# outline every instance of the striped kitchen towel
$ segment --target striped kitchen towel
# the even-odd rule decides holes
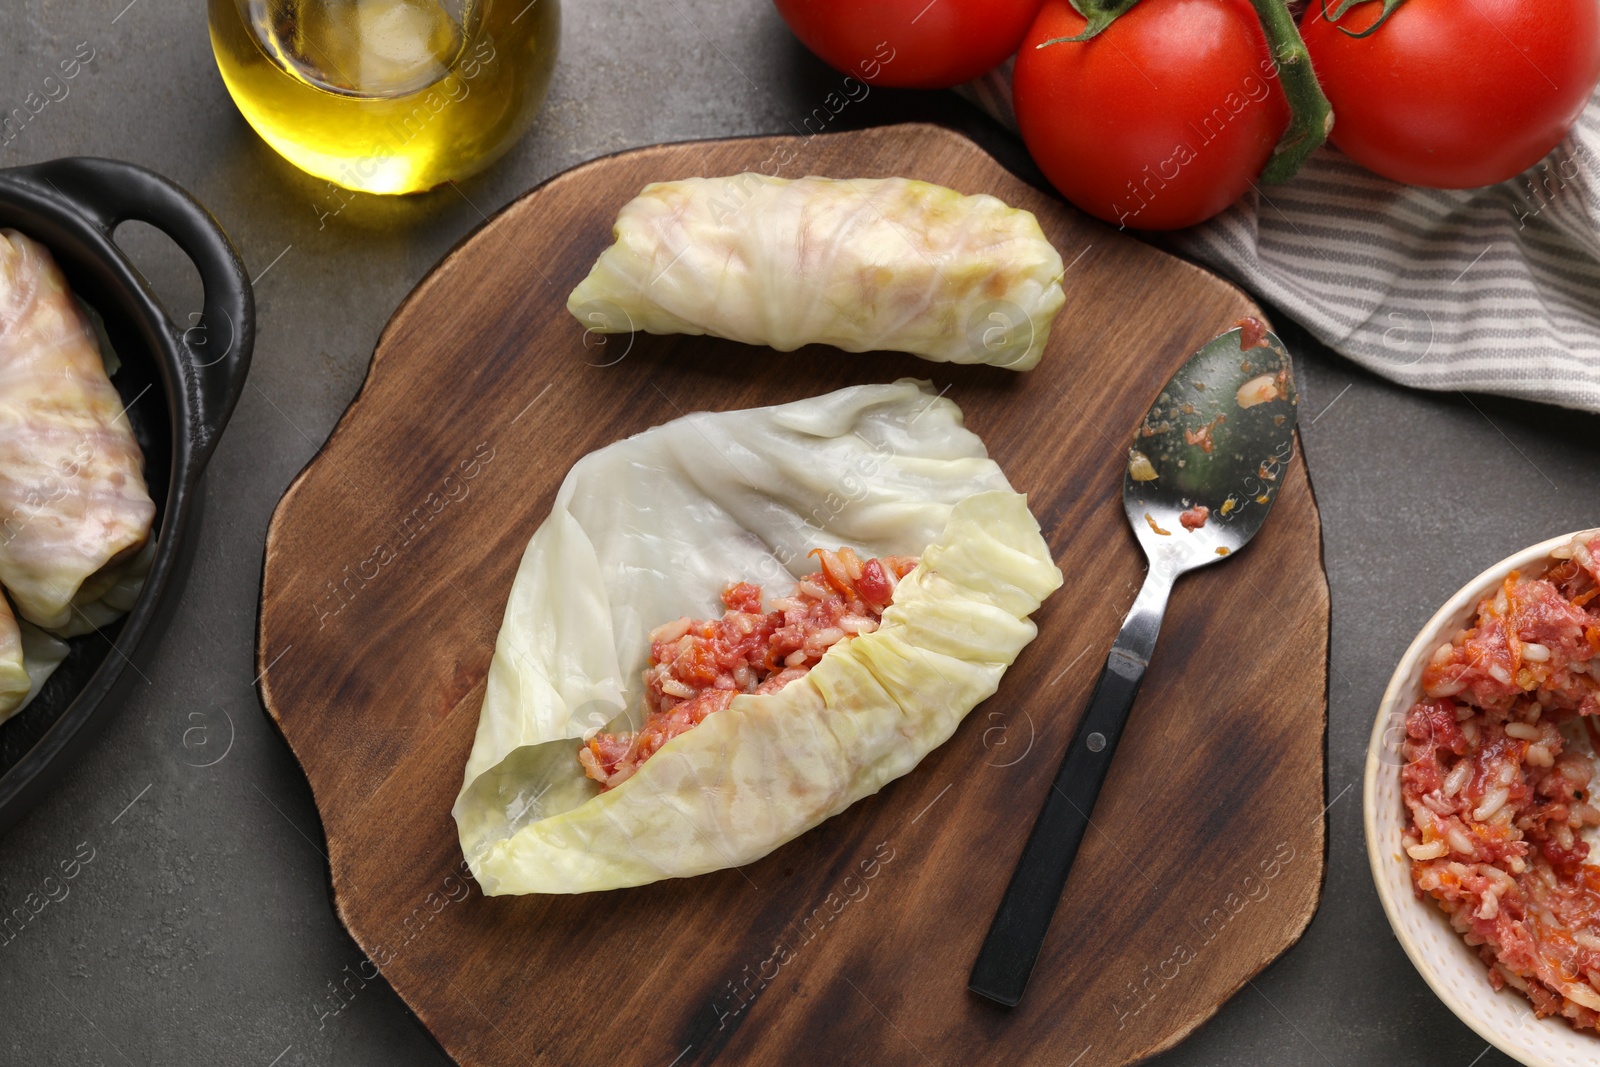
[[[1385,378],[1416,388],[1494,393],[1600,412],[1600,96],[1598,92],[1567,139],[1534,169],[1511,181],[1477,190],[1447,191],[1408,187],[1371,174],[1329,146],[1315,153],[1287,185],[1259,187],[1223,214],[1197,227],[1153,237],[1155,241],[1218,271],[1294,318],[1330,347]],[[961,90],[1013,130],[1008,65]]]

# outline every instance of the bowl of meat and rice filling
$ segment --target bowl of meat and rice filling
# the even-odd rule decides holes
[[[1553,538],[1500,561],[1458,592],[1429,621],[1401,659],[1383,699],[1369,745],[1364,794],[1367,849],[1378,893],[1397,938],[1431,988],[1468,1025],[1503,1052],[1533,1067],[1576,1067],[1600,1063],[1600,797],[1600,613],[1600,533],[1600,528]]]

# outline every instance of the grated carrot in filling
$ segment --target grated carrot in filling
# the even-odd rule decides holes
[[[820,549],[811,552],[821,569],[799,580],[792,595],[772,600],[771,610],[763,612],[761,587],[744,581],[727,586],[722,595],[726,613],[718,620],[677,619],[651,631],[649,664],[643,673],[645,722],[640,730],[596,734],[576,753],[587,775],[607,790],[621,784],[672,738],[691,729],[713,713],[726,709],[736,695],[772,693],[806,674],[833,644],[876,629],[898,582],[918,564],[915,557],[893,556],[863,560],[847,546],[836,552]]]

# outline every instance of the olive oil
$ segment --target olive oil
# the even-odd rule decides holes
[[[301,169],[350,189],[379,193],[416,192],[477,172],[504,153],[529,127],[542,101],[554,66],[559,32],[558,0],[209,0],[210,33],[220,72],[240,111],[270,146]]]

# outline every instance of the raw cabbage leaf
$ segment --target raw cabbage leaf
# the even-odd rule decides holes
[[[475,742],[454,812],[464,853],[486,894],[581,892],[634,885],[749,863],[908,771],[988,695],[1036,629],[1027,617],[1061,581],[1033,518],[951,401],[934,395],[927,383],[860,386],[782,406],[685,417],[601,449],[574,464],[523,557],[497,641]],[[577,746],[597,731],[639,727],[639,676],[647,661],[649,629],[682,616],[720,617],[720,593],[729,582],[749,579],[782,596],[810,567],[807,551],[842,546],[866,556],[920,555],[918,567],[901,582],[878,630],[835,645],[805,677],[770,695],[745,695],[666,745],[619,787],[602,794],[577,761]]]
[[[615,224],[615,240],[568,299],[568,308],[587,327],[603,332],[708,334],[786,351],[823,342],[848,351],[903,350],[939,362],[986,363],[1027,371],[1039,362],[1054,317],[1064,303],[1061,257],[1045,237],[1034,215],[985,194],[970,196],[930,183],[905,179],[781,179],[750,173],[719,179],[696,178],[651,184],[623,208]]]

